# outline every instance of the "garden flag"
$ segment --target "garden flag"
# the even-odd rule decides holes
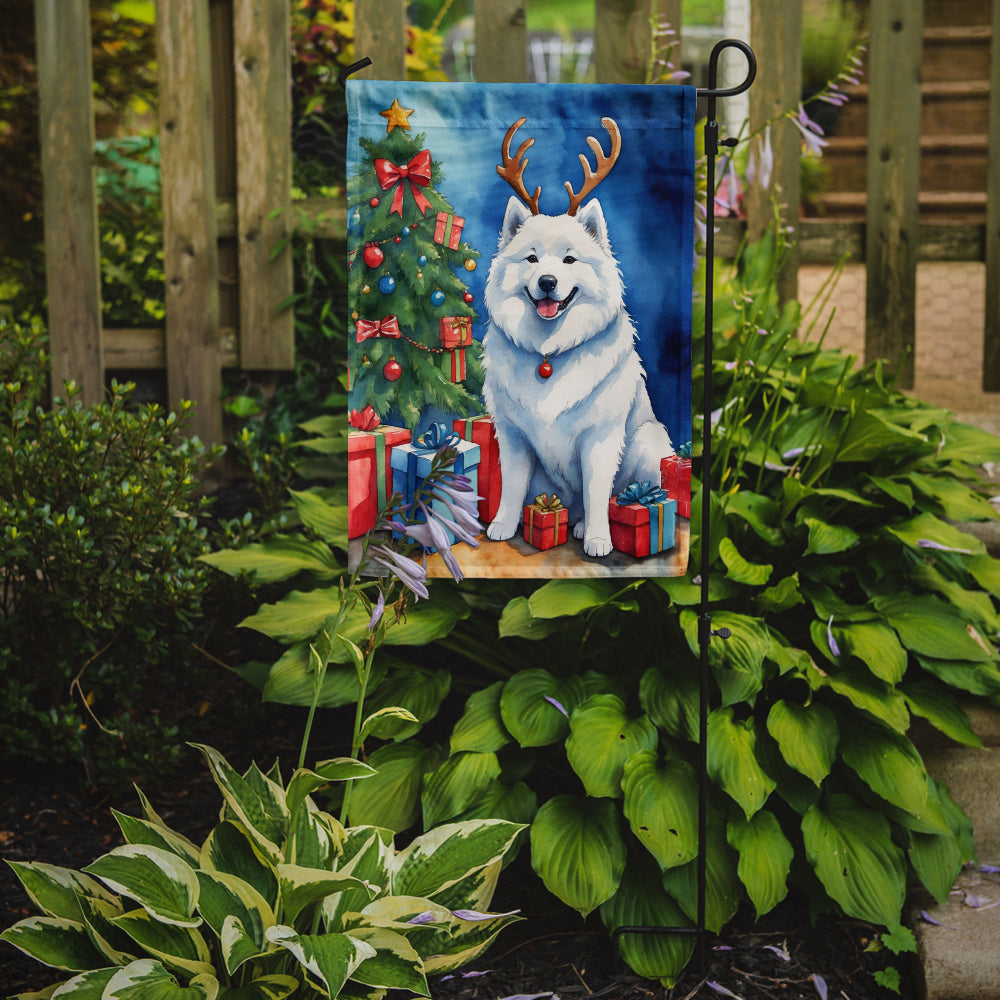
[[[444,84],[348,80],[348,247],[350,440],[349,527],[352,561],[393,492],[411,503],[438,447],[453,446],[456,472],[469,478],[479,497],[480,543],[427,554],[428,575],[447,575],[446,563],[456,559],[465,575],[485,577],[670,576],[686,572],[690,526],[691,310],[694,251],[694,88],[677,86]]]

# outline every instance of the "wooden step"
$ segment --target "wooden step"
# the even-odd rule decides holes
[[[970,81],[935,81],[922,84],[921,135],[946,135],[960,128],[963,134],[988,132],[989,98],[989,80],[974,80]],[[847,89],[849,101],[842,109],[835,135],[840,136],[867,135],[869,86],[864,83]]]
[[[920,140],[920,188],[927,191],[985,191],[987,184],[988,160],[988,144],[986,135],[923,136]],[[824,152],[824,159],[828,162],[830,183],[833,191],[861,191],[866,187],[868,138],[856,136],[832,136]]]
[[[986,201],[985,192],[920,192],[919,197],[919,209],[921,220],[943,220],[981,223],[985,217]],[[847,219],[864,220],[866,215],[867,197],[863,191],[849,192],[831,192],[818,196],[816,200],[826,217]]]
[[[925,28],[923,35],[923,51],[921,67],[921,79],[926,83],[967,80],[988,80],[990,75],[990,51],[992,32],[990,25],[977,25],[969,27],[945,26]]]

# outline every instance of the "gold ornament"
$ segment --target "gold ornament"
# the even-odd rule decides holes
[[[464,261],[464,266],[466,270],[472,272],[477,268],[477,263],[473,258],[469,258]]]

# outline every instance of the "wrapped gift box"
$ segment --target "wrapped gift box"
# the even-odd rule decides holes
[[[661,486],[671,498],[677,500],[677,513],[690,519],[691,513],[691,458],[676,454],[671,456],[661,459]]]
[[[348,437],[348,538],[360,537],[372,529],[376,522],[380,505],[384,505],[393,491],[393,475],[391,469],[391,456],[394,448],[410,441],[410,431],[404,428],[377,425],[378,417],[373,417],[376,425],[367,430],[352,430]]]
[[[440,343],[443,348],[450,349],[468,347],[473,343],[472,320],[470,316],[449,316],[439,318],[439,333]]]
[[[486,526],[495,518],[501,495],[501,475],[498,444],[492,419],[486,415],[473,418],[453,420],[453,429],[465,440],[477,444],[480,448],[480,459],[478,467],[478,492],[483,498],[478,505],[478,519]]]
[[[650,482],[632,484],[624,491],[609,502],[609,513],[612,545],[617,550],[636,557],[641,557],[669,550],[675,546],[675,520],[677,508],[677,501],[668,497],[662,489]]]
[[[463,381],[466,377],[466,353],[464,348],[461,349],[447,350],[443,352],[445,356],[443,362],[443,373],[451,382],[456,384]]]
[[[478,493],[478,467],[480,460],[480,449],[478,444],[462,440],[457,433],[447,431],[445,425],[439,424],[413,441],[394,448],[391,457],[394,489],[403,494],[404,503],[410,503],[430,471],[435,456],[440,447],[446,443],[457,450],[456,458],[451,468],[456,473],[465,475],[470,479],[472,490]],[[433,500],[425,500],[425,505],[445,518],[451,519],[450,513],[445,505]],[[450,544],[454,544],[457,538],[449,531]],[[414,519],[423,520],[422,514],[418,513]]]
[[[457,249],[460,242],[462,230],[466,221],[464,217],[442,212],[437,213],[434,237],[434,242],[447,246],[452,249]]]
[[[568,531],[568,511],[555,494],[549,496],[542,494],[536,498],[534,503],[524,506],[523,517],[523,538],[537,549],[544,550],[566,543]]]

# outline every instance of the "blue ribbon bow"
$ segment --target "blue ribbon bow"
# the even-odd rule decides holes
[[[413,443],[414,447],[421,451],[437,451],[445,447],[455,447],[461,442],[461,436],[453,430],[449,430],[444,422],[433,422],[423,434],[419,435]]]
[[[692,442],[689,441],[683,444],[682,444],[676,448],[676,455],[680,458],[692,458]]]
[[[647,480],[641,483],[637,482],[632,483],[621,493],[617,497],[617,502],[623,506],[638,503],[646,506],[661,503],[667,499],[667,492],[654,483]]]

